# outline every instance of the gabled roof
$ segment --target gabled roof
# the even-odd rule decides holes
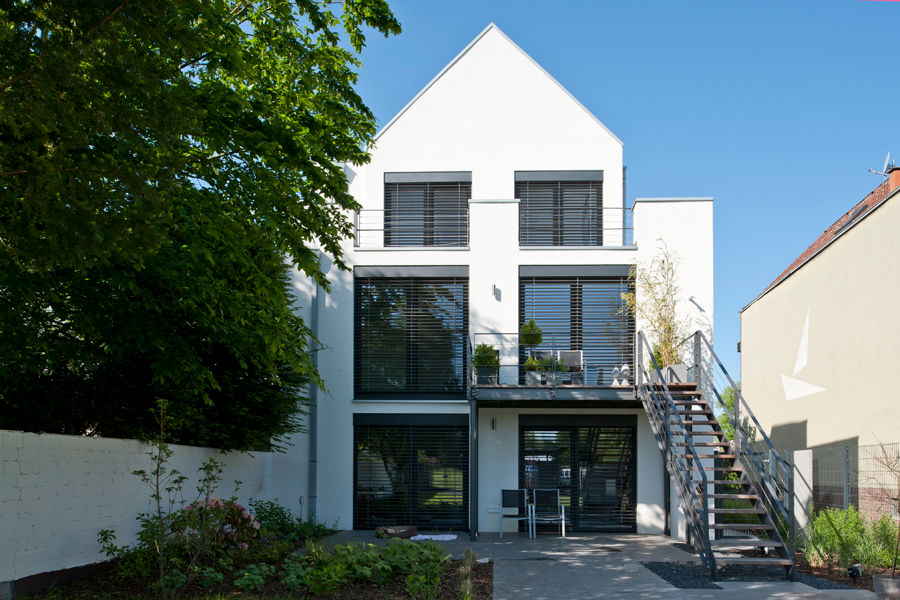
[[[576,98],[538,63],[497,27],[494,23],[491,23],[477,36],[451,61],[386,124],[374,136],[373,141],[376,141],[397,121],[432,87],[458,62],[492,30],[500,35],[525,58],[533,64],[551,81],[561,90],[579,107],[585,112],[614,139],[622,146],[622,141],[613,133],[592,113]]]
[[[808,262],[845,232],[854,226],[866,217],[878,206],[894,194],[898,189],[892,189],[893,177],[887,179],[831,225],[771,283],[752,301],[740,310],[744,311]]]

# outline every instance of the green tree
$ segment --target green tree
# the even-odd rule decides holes
[[[622,295],[628,313],[642,321],[642,325],[649,329],[652,350],[660,368],[682,363],[681,343],[688,334],[690,323],[679,311],[678,255],[659,240],[660,246],[659,251],[648,264],[636,265],[631,268],[629,278],[634,284],[636,290],[627,292]]]
[[[346,0],[342,3],[222,0],[134,1],[39,0],[0,6],[0,205],[0,420],[6,428],[143,437],[153,432],[151,409],[158,397],[169,400],[173,441],[233,448],[268,447],[299,427],[304,386],[319,381],[309,358],[310,332],[291,311],[290,263],[328,289],[316,249],[320,247],[342,268],[340,241],[353,233],[349,213],[359,207],[349,194],[343,164],[364,164],[376,121],[354,89],[367,27],[387,35],[401,28],[383,0]]]

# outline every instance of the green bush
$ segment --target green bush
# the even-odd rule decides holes
[[[235,587],[245,591],[252,591],[260,589],[265,583],[266,577],[274,573],[274,567],[270,565],[257,563],[249,565],[244,569],[237,573],[234,582]]]
[[[252,499],[248,502],[249,507],[256,519],[260,524],[263,535],[269,535],[281,538],[286,538],[296,534],[296,530],[294,518],[289,509],[279,504],[277,498],[273,501]]]
[[[890,567],[893,559],[896,525],[889,515],[883,515],[877,520],[868,523],[853,505],[846,509],[828,508],[819,511],[809,528],[809,533],[805,553],[810,563],[818,565],[846,568],[858,561],[866,573],[871,572],[874,567]]]

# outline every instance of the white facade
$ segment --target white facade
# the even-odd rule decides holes
[[[639,199],[631,211],[624,206],[622,142],[496,27],[491,24],[377,135],[370,164],[350,168],[350,191],[362,205],[357,242],[347,241],[343,256],[353,269],[383,267],[397,273],[423,267],[453,267],[467,270],[469,342],[483,332],[511,333],[520,329],[520,268],[559,268],[561,273],[627,272],[628,266],[651,259],[661,238],[679,256],[682,303],[695,323],[711,337],[713,320],[712,198]],[[518,346],[498,348],[505,369],[499,376],[509,389],[483,390],[476,401],[464,396],[442,400],[417,398],[414,394],[362,398],[354,389],[354,274],[325,265],[332,292],[325,294],[298,277],[301,300],[315,303],[303,311],[324,347],[318,354],[318,365],[328,391],[318,393],[316,417],[310,422],[316,458],[300,476],[309,484],[305,506],[315,511],[315,518],[346,528],[354,527],[354,414],[468,415],[477,409],[477,460],[467,481],[478,490],[467,497],[477,503],[477,523],[468,522],[480,532],[498,531],[500,488],[520,488],[520,424],[524,415],[567,415],[576,420],[628,415],[635,421],[636,532],[661,532],[664,526],[662,461],[647,420],[629,388],[611,388],[608,372],[593,385],[550,392],[548,388],[532,389],[519,385]],[[385,247],[385,173],[470,172],[471,190],[466,244],[457,246]],[[538,171],[553,173],[602,172],[602,245],[536,246],[520,245],[520,201],[516,197],[516,173]],[[633,244],[623,224],[633,221]]]

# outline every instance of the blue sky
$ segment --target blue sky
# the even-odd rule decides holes
[[[395,0],[389,3],[402,23],[403,34],[386,39],[371,34],[364,52],[358,89],[382,126],[491,21],[546,69],[624,142],[624,161],[628,168],[627,199],[644,196],[715,196],[715,347],[730,373],[739,374],[739,312],[835,220],[882,181],[866,169],[880,168],[888,150],[900,160],[900,2],[849,0],[732,2],[658,0],[555,2],[468,0],[449,2]]]

